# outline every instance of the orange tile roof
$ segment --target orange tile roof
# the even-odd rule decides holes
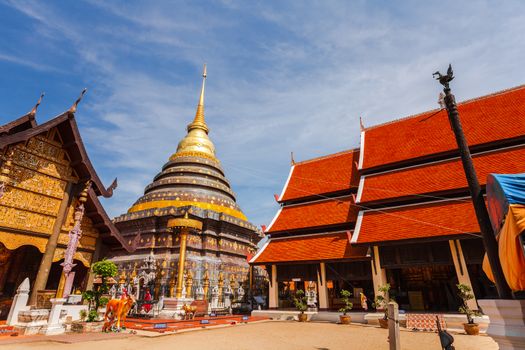
[[[354,235],[357,235],[355,243],[375,243],[389,241],[395,241],[411,239],[424,239],[473,233],[477,233],[480,231],[472,204],[467,197],[465,202],[453,201],[446,201],[415,205],[377,211],[364,211],[360,225],[358,221]]]
[[[352,205],[353,201],[351,197],[337,198],[295,205],[284,206],[277,214],[277,216],[268,228],[268,233],[293,230],[305,228],[309,228],[326,226],[349,223],[354,223],[356,219],[358,210]]]
[[[358,174],[355,164],[359,158],[359,150],[350,150],[298,163],[293,166],[291,176],[279,201],[284,201],[321,194],[336,192],[349,189],[353,186],[357,189],[358,181]]]
[[[354,259],[361,259],[366,258],[367,251],[367,247],[354,247],[349,245],[349,238],[347,233],[334,233],[330,234],[318,234],[307,236],[285,238],[271,239],[262,252],[250,262],[256,264],[286,262],[315,261],[331,260]]]
[[[450,127],[446,111],[438,111],[434,110],[414,116],[369,128],[365,130],[362,169],[370,168],[438,153],[452,151],[458,148]],[[458,106],[461,120],[466,137],[470,145],[478,145],[504,139],[519,137],[525,135],[525,85],[461,103]]]
[[[365,177],[360,203],[410,196],[412,194],[422,194],[435,193],[457,189],[467,189],[468,187],[460,158],[447,161],[424,165]],[[525,172],[525,147],[520,147],[500,150],[499,151],[474,155],[473,160],[480,184],[485,185],[488,173],[518,173]]]

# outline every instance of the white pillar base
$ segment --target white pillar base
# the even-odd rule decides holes
[[[478,300],[478,303],[482,310],[490,319],[490,323],[487,332],[498,344],[500,350],[525,350],[525,300]]]

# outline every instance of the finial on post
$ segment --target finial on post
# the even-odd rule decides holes
[[[84,88],[81,93],[80,95],[74,103],[69,110],[69,114],[70,113],[74,114],[76,112],[78,104],[79,104],[87,90],[87,88]]]
[[[46,95],[44,94],[46,93],[42,92],[37,102],[30,112],[29,113],[30,116],[34,117],[36,114],[38,108],[41,103],[43,98]]]
[[[433,77],[437,80],[444,86],[445,90],[449,90],[449,82],[453,80],[454,79],[453,72],[451,64],[449,64],[446,75],[442,75],[438,70],[434,74],[433,72]]]
[[[292,166],[295,165],[294,154],[292,150],[291,155],[291,164]]]

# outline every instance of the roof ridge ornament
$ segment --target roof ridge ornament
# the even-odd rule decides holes
[[[194,120],[191,124],[189,124],[187,128],[188,132],[194,129],[201,129],[208,133],[209,131],[205,121],[204,110],[204,102],[205,84],[207,73],[206,64],[204,64],[202,78],[203,76],[201,91]]]
[[[77,107],[80,102],[82,99],[87,90],[87,88],[84,88],[81,93],[80,95],[68,111],[68,112],[72,114],[76,113]]]
[[[45,95],[44,91],[43,93],[42,91],[41,94],[37,102],[30,112],[29,111],[29,116],[32,117],[34,117],[36,114],[38,108],[41,103],[43,98]]]
[[[364,125],[362,116],[359,117],[360,125],[360,130],[361,132],[365,130],[365,126]]]

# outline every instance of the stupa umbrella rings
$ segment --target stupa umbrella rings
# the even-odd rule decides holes
[[[173,218],[168,220],[167,227],[171,230],[180,229],[180,244],[177,281],[176,290],[176,298],[179,299],[182,297],[183,281],[184,270],[186,250],[186,246],[187,236],[190,230],[201,231],[202,229],[202,223],[201,221],[189,218],[187,211],[183,218]]]

